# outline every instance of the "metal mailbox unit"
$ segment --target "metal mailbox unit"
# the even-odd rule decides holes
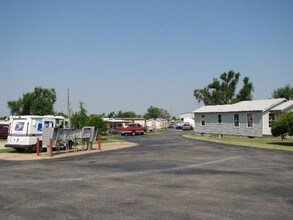
[[[74,148],[75,151],[77,151],[77,143],[78,145],[77,139],[82,139],[84,144],[86,142],[87,150],[91,150],[92,148],[92,144],[94,141],[97,135],[98,130],[96,127],[92,126],[86,126],[81,129],[74,129],[52,128],[44,128],[43,131],[43,145],[45,146],[49,146],[50,144],[50,140],[52,140],[52,147],[57,149],[59,152],[60,148],[66,148],[67,152],[68,152],[70,148]],[[84,151],[84,147],[83,145],[83,149]]]
[[[92,150],[92,145],[95,140],[97,136],[98,131],[97,127],[91,126],[86,126],[82,128],[82,132],[81,133],[82,137],[81,137],[86,144],[87,144],[87,148],[88,150]]]

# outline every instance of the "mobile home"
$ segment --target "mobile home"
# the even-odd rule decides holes
[[[254,101],[243,101],[238,103],[226,105],[218,105],[204,106],[194,111],[194,121],[195,125],[194,128],[195,133],[204,134],[219,135],[236,136],[257,137],[261,137],[267,135],[271,135],[270,120],[271,115],[273,110],[277,111],[277,107],[287,102],[287,100],[281,98],[279,99],[253,100]]]

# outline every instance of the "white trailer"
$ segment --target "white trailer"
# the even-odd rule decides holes
[[[65,118],[61,116],[45,115],[47,116],[28,115],[30,116],[10,116],[10,122],[8,134],[7,143],[5,147],[13,148],[19,151],[23,151],[26,149],[30,149],[35,150],[37,141],[38,137],[40,141],[40,148],[42,145],[42,131],[44,127],[48,128],[49,127],[59,127],[66,128],[67,124]]]

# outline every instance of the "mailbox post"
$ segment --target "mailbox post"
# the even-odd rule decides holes
[[[98,138],[98,150],[101,150],[101,135],[99,133]]]

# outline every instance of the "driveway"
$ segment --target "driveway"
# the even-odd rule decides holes
[[[288,152],[229,146],[182,138],[182,132],[173,132],[169,131],[157,135],[135,136],[124,137],[125,140],[138,143],[137,147],[99,153],[57,159],[30,161],[0,161],[0,219],[292,219],[293,213],[293,154]]]

